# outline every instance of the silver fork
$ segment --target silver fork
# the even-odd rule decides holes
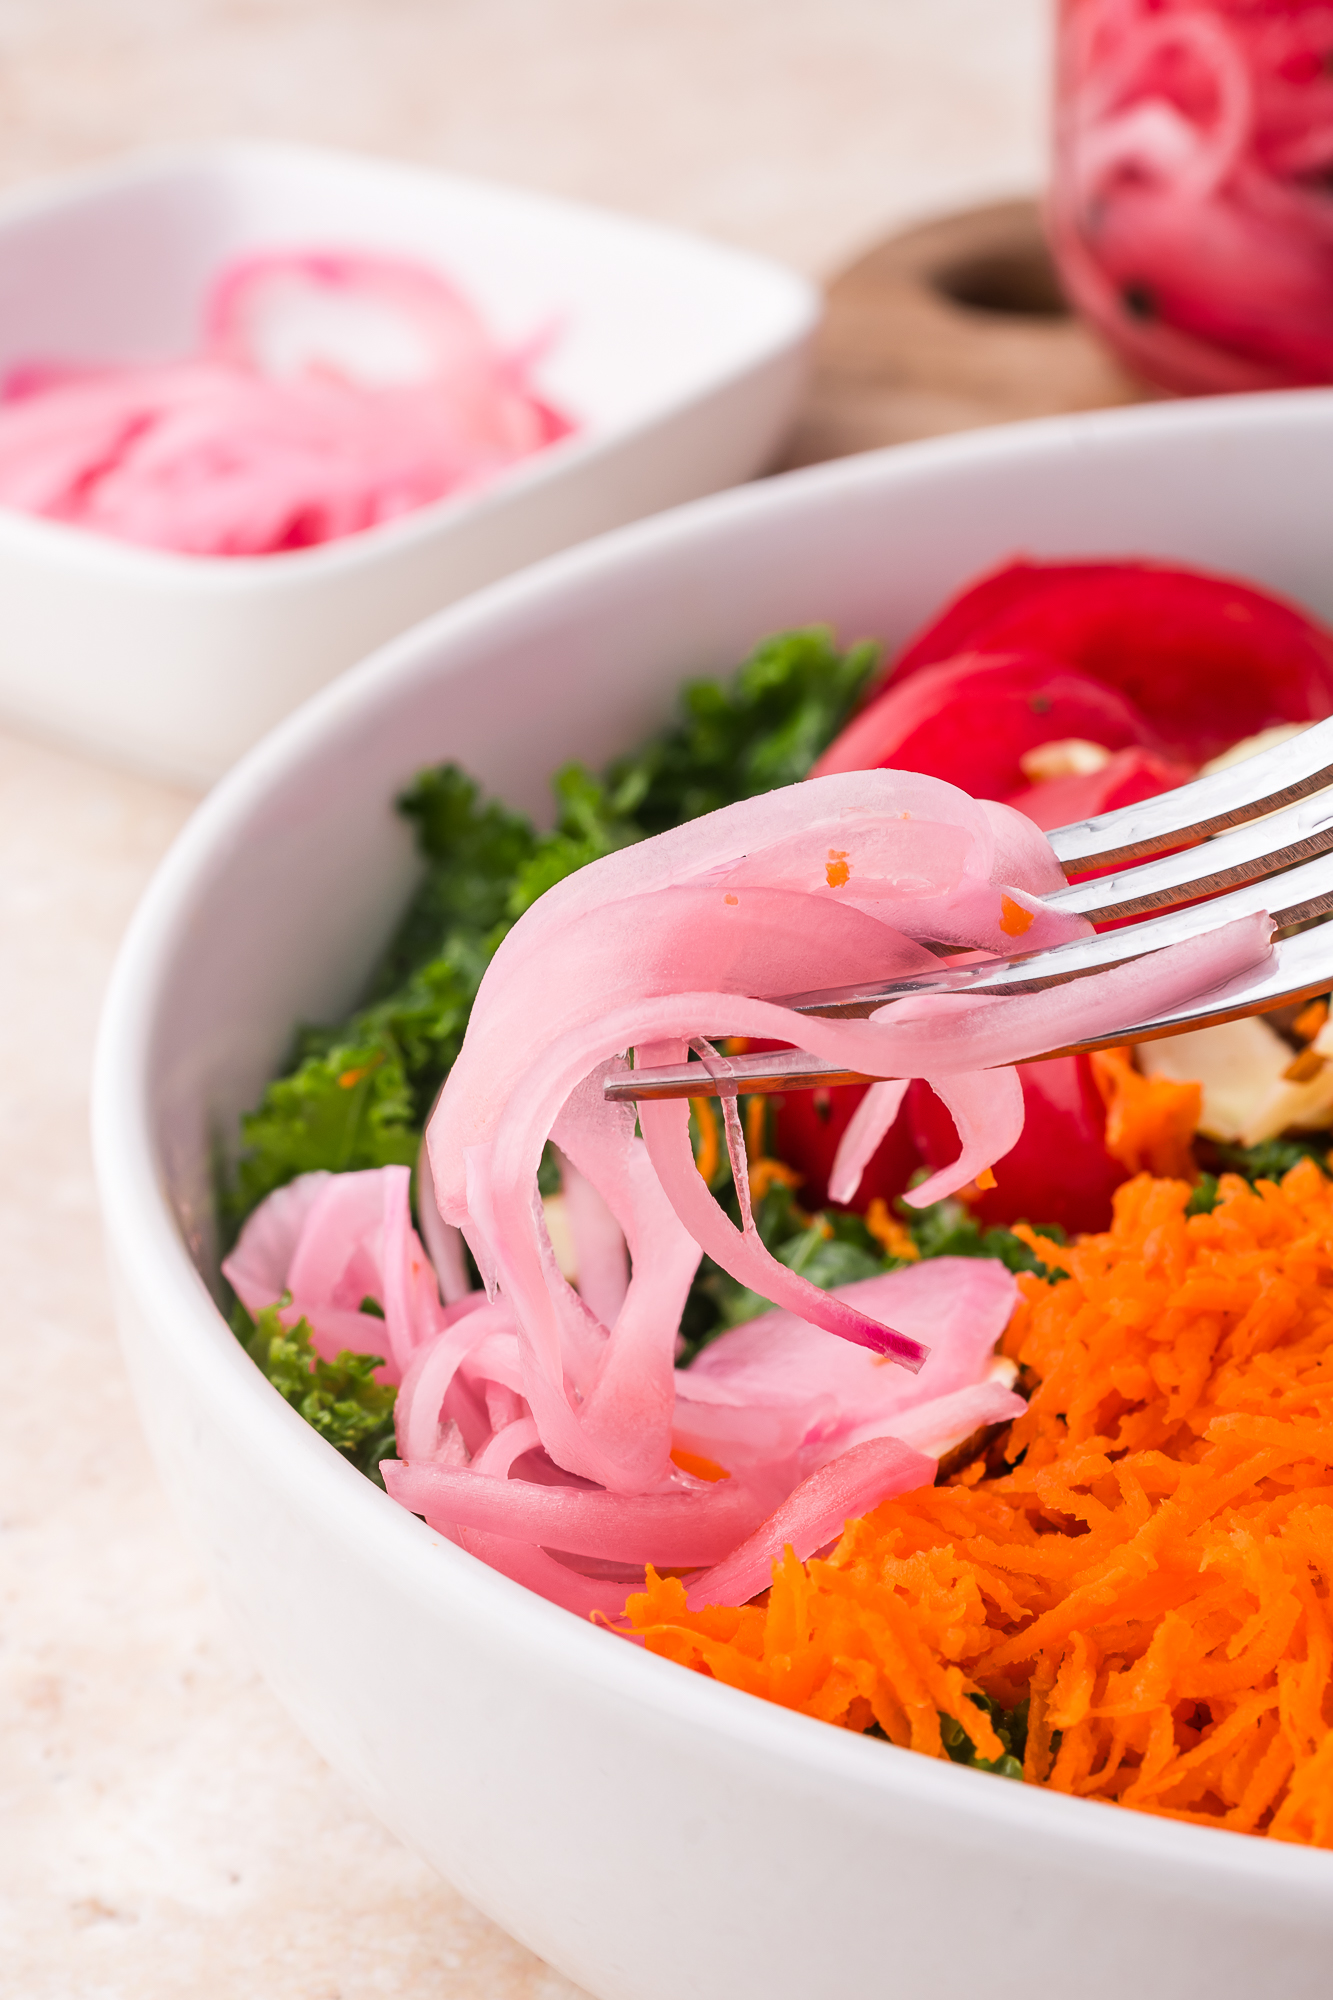
[[[864,1018],[897,999],[924,992],[1026,994],[1110,968],[1203,933],[1231,919],[1267,910],[1278,928],[1270,963],[1196,1002],[1045,1053],[1053,1057],[1171,1035],[1322,994],[1333,988],[1333,933],[1319,922],[1333,910],[1333,718],[1277,747],[1152,800],[1057,829],[1047,836],[1067,876],[1139,860],[1134,868],[1067,885],[1042,899],[1048,907],[1081,915],[1093,922],[1142,917],[1131,927],[1033,951],[883,982],[771,998],[795,1012],[841,1019]],[[615,1101],[748,1094],[868,1081],[798,1049],[639,1069],[606,1081],[606,1096]]]

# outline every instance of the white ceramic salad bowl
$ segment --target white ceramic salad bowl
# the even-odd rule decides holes
[[[810,1995],[880,1993],[908,2000],[1022,2000],[1067,1993],[1081,2000],[1242,2000],[1268,1990],[1301,2000],[1327,1994],[1333,1950],[1333,1856],[1055,1796],[849,1735],[687,1673],[545,1603],[442,1540],[350,1468],[276,1395],[233,1338],[214,1303],[209,1163],[282,1055],[295,1020],[335,1014],[350,1002],[391,927],[414,867],[391,797],[423,762],[454,757],[515,805],[541,811],[551,769],[575,754],[595,764],[661,720],[685,675],[730,668],[762,633],[815,620],[896,643],[958,583],[1008,553],[1151,552],[1245,573],[1333,615],[1333,394],[1314,393],[1167,407],[1014,427],[856,459],[703,502],[551,560],[412,631],[290,718],[215,791],[165,862],[130,931],[108,1003],[95,1082],[98,1167],[126,1349],[145,1425],[166,1482],[270,1683],[314,1742],[395,1830],[507,1929],[603,2000],[810,2000]]]
[[[379,160],[296,147],[241,144],[129,162],[7,198],[0,206],[0,374],[21,359],[144,360],[189,353],[198,341],[200,299],[221,266],[264,249],[344,248],[416,260],[454,280],[506,346],[553,335],[535,374],[541,391],[580,426],[573,436],[518,464],[479,491],[444,500],[345,540],[283,554],[240,559],[184,556],[100,538],[77,528],[0,508],[0,710],[26,724],[189,783],[210,782],[295,705],[393,634],[493,579],[595,533],[747,478],[772,458],[795,403],[819,303],[812,286],[777,264],[687,235],[573,203]]]

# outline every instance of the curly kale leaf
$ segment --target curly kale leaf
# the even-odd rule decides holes
[[[1056,1283],[1064,1273],[1040,1260],[1023,1240],[1006,1227],[996,1226],[984,1230],[962,1202],[947,1198],[924,1209],[915,1209],[902,1200],[895,1204],[921,1259],[943,1256],[986,1257],[998,1259],[1013,1273],[1030,1272],[1047,1282]],[[1066,1233],[1056,1224],[1027,1225],[1059,1246],[1067,1242]]]
[[[553,780],[558,819],[552,832],[538,834],[526,817],[482,796],[476,782],[452,765],[424,771],[397,801],[414,828],[425,871],[359,1009],[341,1023],[300,1031],[289,1072],[269,1087],[257,1109],[242,1121],[244,1152],[222,1206],[232,1231],[268,1192],[315,1168],[345,1171],[413,1161],[434,1097],[458,1054],[482,975],[508,929],[544,891],[586,863],[705,810],[802,777],[845,720],[873,669],[877,652],[867,644],[840,654],[827,631],[813,630],[767,639],[729,683],[693,682],[682,693],[680,720],[600,778],[570,763]]]
[[[468,940],[475,949],[488,941],[492,952],[509,923],[508,905],[516,875],[530,860],[540,840],[528,819],[493,800],[483,801],[476,781],[451,764],[424,770],[396,802],[398,810],[413,825],[426,872],[388,948],[371,989],[371,1000],[392,999],[410,978],[448,950],[451,940]]]
[[[332,1043],[324,1052],[310,1054],[293,1073],[270,1084],[257,1110],[241,1119],[245,1148],[226,1205],[229,1219],[238,1222],[269,1193],[299,1174],[319,1168],[342,1171],[414,1161],[418,1142],[413,1126],[414,1104],[401,1057],[390,1037],[359,1033],[353,1040]]]
[[[1202,1173],[1195,1185],[1185,1208],[1186,1217],[1210,1214],[1217,1205],[1220,1195],[1218,1178],[1210,1173]]]
[[[1259,1180],[1280,1181],[1284,1175],[1303,1160],[1310,1159],[1327,1175],[1331,1173],[1327,1135],[1321,1134],[1304,1139],[1290,1138],[1270,1139],[1251,1146],[1215,1142],[1211,1149],[1224,1169],[1242,1176],[1252,1183]]]
[[[973,1743],[957,1720],[947,1715],[940,1715],[941,1735],[946,1753],[952,1761],[986,1772],[1021,1781],[1027,1740],[1029,1702],[1025,1700],[1008,1712],[984,1694],[971,1693],[966,1698],[987,1713],[1004,1749],[1000,1758],[990,1760],[978,1757]]]
[[[679,720],[637,752],[612,763],[605,780],[617,815],[633,819],[644,834],[654,834],[741,799],[799,781],[838,734],[867,686],[879,658],[878,647],[866,641],[840,653],[828,628],[814,627],[766,638],[729,682],[695,680],[682,689]]]
[[[317,1431],[360,1470],[378,1479],[378,1462],[395,1454],[393,1415],[396,1389],[374,1380],[375,1369],[383,1365],[383,1357],[342,1351],[331,1363],[314,1354],[309,1323],[303,1318],[289,1329],[279,1316],[286,1299],[263,1309],[253,1322],[238,1305],[233,1321],[248,1353],[283,1397]]]

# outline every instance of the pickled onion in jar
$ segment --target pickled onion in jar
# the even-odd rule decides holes
[[[1054,177],[1047,218],[1052,247],[1071,300],[1133,367],[1158,384],[1187,393],[1249,390],[1333,381],[1333,6],[1326,0],[1062,0]]]

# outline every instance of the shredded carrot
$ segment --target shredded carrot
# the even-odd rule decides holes
[[[1005,935],[1017,937],[1025,934],[1035,920],[1035,913],[1028,910],[1007,895],[1001,897],[1001,910],[1000,929]]]
[[[678,1468],[699,1479],[709,1483],[716,1483],[729,1479],[731,1474],[716,1462],[706,1457],[691,1453],[679,1447],[671,1449],[670,1458]]]
[[[1196,1082],[1176,1082],[1164,1077],[1146,1078],[1135,1069],[1129,1050],[1117,1048],[1092,1054],[1090,1059],[1095,1080],[1106,1107],[1105,1145],[1107,1152],[1131,1173],[1146,1171],[1163,1177],[1194,1179],[1196,1174],[1191,1145],[1202,1107],[1202,1087]]]
[[[690,1098],[689,1103],[694,1116],[699,1135],[699,1145],[696,1154],[696,1167],[706,1183],[710,1183],[718,1171],[721,1155],[718,1122],[712,1102],[706,1098]]]
[[[753,1161],[763,1157],[766,1150],[765,1143],[767,1128],[767,1099],[762,1095],[753,1095],[746,1102],[744,1123],[747,1158]]]
[[[782,1185],[794,1190],[800,1186],[803,1178],[800,1172],[771,1156],[762,1155],[749,1163],[749,1181],[752,1201],[759,1202],[774,1185]]]
[[[871,1200],[864,1218],[868,1231],[882,1246],[889,1255],[907,1261],[917,1261],[920,1253],[906,1226],[893,1215],[883,1197],[877,1196]]]
[[[1008,1710],[1029,1703],[1024,1778],[1040,1786],[1200,1823],[1333,1848],[1333,1185],[1307,1160],[1275,1184],[1224,1176],[1213,1212],[1187,1216],[1188,1184],[1141,1175],[1117,1191],[1112,1229],[1061,1249],[1041,1238],[1041,1255],[1066,1273],[1053,1285],[1026,1275],[1003,1349],[1037,1386],[1004,1447],[1008,1469],[991,1478],[978,1460],[950,1481],[897,1498],[848,1526],[830,1557],[802,1564],[787,1550],[764,1604],[689,1612],[680,1580],[649,1574],[627,1615],[650,1650],[804,1713],[942,1756],[941,1717],[953,1718],[983,1760],[1004,1749],[977,1694]]]
[[[804,1178],[798,1171],[763,1153],[767,1104],[762,1096],[754,1095],[747,1102],[745,1122],[751,1200],[759,1201],[776,1183],[796,1189]],[[701,1176],[710,1184],[718,1171],[722,1158],[719,1122],[712,1100],[705,1098],[690,1098],[698,1135],[696,1166]],[[746,1045],[742,1043],[739,1053],[743,1053]],[[729,1048],[726,1053],[738,1052]]]

